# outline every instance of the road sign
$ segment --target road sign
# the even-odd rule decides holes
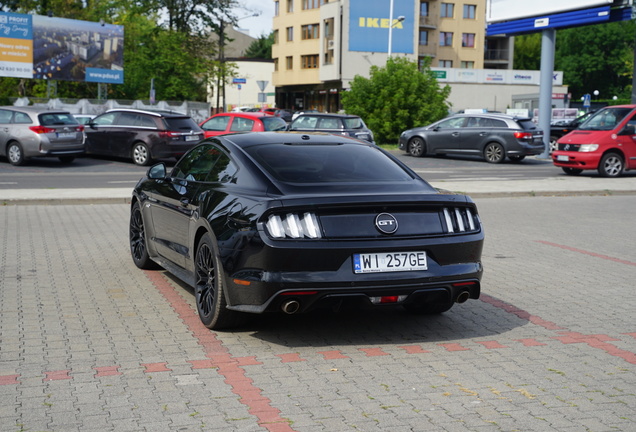
[[[262,93],[264,91],[268,83],[268,81],[262,81],[261,80],[257,81],[257,83],[258,86]]]
[[[246,84],[246,79],[244,78],[233,78],[232,84]]]

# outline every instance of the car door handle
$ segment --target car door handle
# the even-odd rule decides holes
[[[486,136],[487,134],[487,132],[482,132],[478,135],[481,136]]]
[[[456,137],[460,135],[460,133],[458,132],[453,132],[451,135],[454,137]]]

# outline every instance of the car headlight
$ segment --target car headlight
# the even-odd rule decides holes
[[[597,150],[599,146],[598,144],[584,144],[580,146],[579,151],[580,152],[592,152]]]

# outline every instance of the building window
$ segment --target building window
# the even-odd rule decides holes
[[[441,18],[453,18],[454,14],[454,4],[452,3],[441,3]]]
[[[273,59],[274,61],[274,71],[278,71],[278,64],[279,66],[278,58]]]
[[[274,16],[278,16],[279,14],[279,1],[277,0],[275,2],[275,7]]]
[[[452,61],[450,60],[439,60],[439,67],[448,68],[452,68]]]
[[[321,4],[327,3],[327,1],[321,0],[303,0],[302,8],[303,10],[319,8]]]
[[[304,69],[318,68],[318,62],[319,56],[317,55],[302,55],[301,58],[301,68]]]
[[[428,17],[429,15],[429,3],[427,2],[421,2],[420,5],[420,16],[424,17]]]
[[[452,46],[453,42],[453,33],[451,32],[440,32],[440,46]]]
[[[475,46],[475,34],[473,33],[463,33],[462,36],[462,47],[467,47],[474,48]]]
[[[277,29],[273,31],[273,42],[274,44],[278,44],[279,40],[279,30]]]
[[[294,0],[287,0],[287,13],[293,13],[293,6]]]
[[[318,39],[319,37],[319,24],[315,23],[317,24],[303,25],[301,28],[301,37],[303,40],[308,39]]]
[[[475,5],[465,4],[463,8],[463,18],[466,19],[476,19],[476,10],[477,6]]]
[[[421,29],[419,36],[419,45],[428,45],[428,31],[422,30]]]
[[[291,56],[287,56],[286,59],[286,69],[288,70],[292,70],[293,68],[293,57]]]
[[[461,61],[461,65],[460,67],[464,69],[474,69],[474,61]]]
[[[293,41],[293,27],[287,27],[286,30],[287,37],[287,41]]]
[[[327,50],[324,55],[324,63],[325,65],[329,65],[333,64],[334,56],[334,50],[332,49],[328,50]]]

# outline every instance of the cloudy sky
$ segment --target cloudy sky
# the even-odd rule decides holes
[[[243,7],[234,9],[235,14],[240,19],[238,25],[239,28],[249,30],[250,36],[257,38],[264,34],[267,35],[272,31],[272,21],[274,14],[274,1],[270,0],[239,0],[239,2]],[[257,12],[261,14],[256,17],[249,16]],[[241,19],[243,17],[248,17]]]

